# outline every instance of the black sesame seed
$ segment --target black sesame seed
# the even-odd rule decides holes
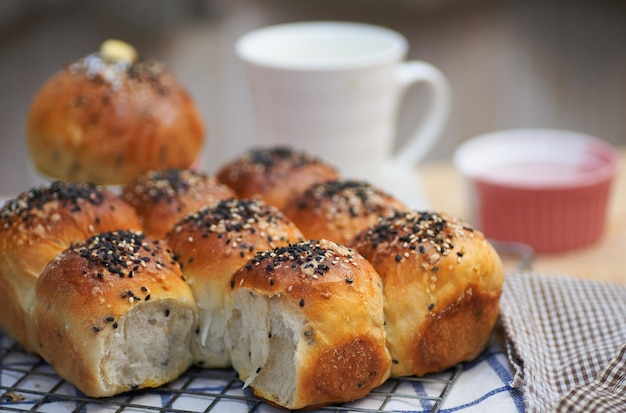
[[[149,301],[151,297],[149,293],[147,296],[146,294],[145,301]]]
[[[97,326],[93,326],[94,333],[95,331],[96,333],[101,331],[101,328]]]
[[[345,280],[347,284],[351,284],[353,283],[353,279],[351,278],[346,278]]]
[[[104,319],[108,322],[112,322],[114,321],[114,317],[112,316],[108,316]]]
[[[115,329],[117,329],[118,325],[118,323],[116,322],[114,323],[113,323],[112,327]]]
[[[434,309],[435,305],[434,303],[430,303],[428,307],[428,310],[431,311]]]
[[[402,256],[400,254],[396,254],[395,259],[396,262],[400,262],[402,260]]]
[[[262,369],[262,367],[258,367],[256,371],[256,374],[260,373]]]
[[[301,299],[299,303],[299,306],[302,307],[303,307],[305,303],[304,299]]]
[[[171,310],[167,309],[165,311],[165,317],[169,317],[170,313],[170,311]]]

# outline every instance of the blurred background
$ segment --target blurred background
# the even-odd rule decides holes
[[[0,196],[9,196],[30,188],[25,140],[26,119],[31,99],[46,79],[66,65],[97,49],[106,38],[118,38],[133,44],[142,56],[161,60],[187,88],[199,107],[208,130],[203,153],[204,169],[212,173],[223,163],[254,143],[255,137],[247,86],[242,65],[235,57],[233,47],[237,37],[250,30],[270,24],[303,20],[349,20],[383,25],[401,32],[410,42],[409,58],[428,61],[442,70],[452,86],[453,108],[446,132],[426,161],[449,159],[457,145],[470,137],[495,130],[522,127],[544,127],[574,130],[594,135],[616,145],[626,145],[626,1],[555,0],[551,1],[427,0],[122,0],[1,0],[0,5]],[[417,88],[407,93],[405,106],[399,117],[400,144],[411,131],[406,127],[419,113],[427,91]]]

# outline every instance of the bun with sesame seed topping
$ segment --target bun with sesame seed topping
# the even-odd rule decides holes
[[[390,215],[399,210],[408,210],[404,203],[379,189],[367,182],[351,180],[334,180],[313,184],[304,192],[294,198],[283,212],[311,239],[329,239],[341,244],[345,244],[352,240],[358,233],[376,223],[381,216]]]
[[[267,204],[260,200],[247,200],[231,199],[221,201],[209,207],[205,207],[179,221],[168,234],[166,238],[190,285],[198,303],[199,315],[199,329],[193,339],[192,346],[195,364],[207,368],[222,368],[231,366],[229,354],[224,342],[226,324],[229,317],[225,307],[230,276],[258,252],[272,249],[303,239],[301,232],[274,207]]]
[[[164,237],[168,230],[179,220],[189,214],[203,207],[217,202],[217,201],[234,197],[235,193],[227,186],[219,183],[216,179],[201,172],[188,169],[169,169],[160,171],[149,171],[137,177],[131,182],[122,188],[122,197],[136,209],[143,223],[144,233],[160,239]]]
[[[56,371],[59,375],[90,397],[110,396],[134,389],[159,386],[176,378],[191,365],[190,341],[195,322],[196,303],[189,287],[183,279],[180,268],[166,249],[163,242],[134,231],[115,231],[98,234],[83,242],[75,244],[57,256],[43,271],[36,284],[36,299],[32,313],[35,336],[35,349]]]
[[[367,258],[377,270],[383,280],[385,301],[384,308],[388,346],[393,360],[391,372],[392,377],[418,375],[440,371],[476,357],[484,350],[497,320],[503,283],[503,268],[499,256],[482,234],[459,220],[440,213],[408,211],[381,219],[377,224],[359,234],[351,245]]]
[[[232,188],[240,198],[260,197],[267,203],[283,210],[290,202],[292,198],[305,190],[312,184],[338,178],[339,174],[336,169],[319,159],[301,151],[294,150],[288,147],[277,146],[268,148],[253,148],[221,167],[216,174],[219,181]]]
[[[118,196],[101,186],[60,182],[56,181],[50,184],[33,188],[6,202],[0,211],[0,300],[2,307],[0,314],[0,326],[29,351],[33,351],[30,335],[30,311],[35,299],[35,283],[44,267],[59,253],[75,242],[82,241],[99,232],[126,229],[141,230],[141,224],[135,210]]]
[[[188,93],[173,75],[160,62],[139,59],[130,45],[122,45],[132,53],[118,53],[110,47],[111,42],[105,42],[99,52],[92,53],[70,64],[48,79],[34,97],[27,119],[27,145],[31,159],[38,172],[55,179],[111,185],[123,185],[138,175],[149,170],[190,167],[197,159],[204,139],[204,128],[198,110]],[[112,44],[118,48],[122,42]]]
[[[288,409],[296,409],[348,401],[363,397],[388,378],[391,360],[385,345],[382,286],[380,278],[372,266],[355,251],[331,241],[322,240],[296,243],[258,254],[232,276],[229,288],[232,300],[232,313],[227,336],[233,365],[246,386],[251,386],[256,395],[272,403]]]

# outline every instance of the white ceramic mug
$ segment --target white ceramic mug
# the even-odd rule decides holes
[[[448,117],[450,102],[450,89],[445,76],[434,66],[422,61],[404,61],[408,46],[407,40],[399,33],[383,27],[351,22],[297,22],[266,27],[247,33],[239,39],[236,45],[236,53],[246,65],[256,120],[257,139],[260,145],[286,144],[316,154],[336,166],[347,177],[375,180],[392,166],[394,170],[412,167],[426,155],[441,134]],[[424,82],[432,92],[428,109],[423,116],[416,116],[416,130],[412,138],[394,155],[398,109],[404,92],[412,85]]]

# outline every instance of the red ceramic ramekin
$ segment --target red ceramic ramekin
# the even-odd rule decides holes
[[[470,190],[474,224],[489,238],[528,244],[538,253],[560,252],[581,248],[592,244],[600,238],[605,228],[606,215],[611,185],[617,171],[618,158],[614,148],[602,140],[579,133],[552,129],[518,129],[497,132],[473,138],[459,146],[454,155],[454,162],[457,169],[467,179]]]

